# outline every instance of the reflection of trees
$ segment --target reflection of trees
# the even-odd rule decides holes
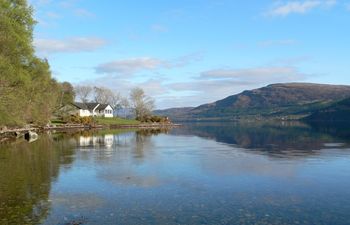
[[[73,154],[72,148],[68,148],[69,144],[64,142],[53,142],[48,136],[42,136],[36,142],[29,144],[24,142],[20,143],[15,143],[3,146],[0,146],[0,175],[1,179],[0,184],[0,222],[3,224],[39,224],[48,214],[50,206],[48,199],[52,180],[58,177],[60,164],[72,164],[72,157],[64,157]]]
[[[170,130],[166,129],[140,129],[142,130],[137,130],[135,133],[135,152],[137,157],[139,158],[143,158],[144,156],[144,149],[151,149],[152,145],[153,145],[151,139],[152,136],[161,134],[162,133],[166,133]]]
[[[194,134],[202,137],[211,138],[224,143],[237,145],[243,148],[252,149],[270,152],[280,152],[285,150],[302,151],[306,151],[323,149],[325,143],[334,142],[346,142],[347,139],[342,137],[349,137],[349,125],[347,129],[340,129],[336,126],[332,126],[327,128],[315,127],[300,123],[248,123],[244,124],[236,123],[229,124],[204,124],[190,125],[176,131],[178,134]],[[287,151],[285,154],[291,153]]]
[[[325,133],[329,134],[335,137],[345,140],[350,140],[350,123],[345,121],[346,122],[315,122],[311,121],[309,122],[308,122],[311,127],[318,132]]]
[[[158,128],[154,129],[144,129],[138,130],[135,132],[144,136],[148,136],[157,135],[164,133],[168,133],[169,132],[169,128]]]

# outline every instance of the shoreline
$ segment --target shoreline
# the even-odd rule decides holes
[[[159,123],[142,123],[140,124],[129,124],[96,125],[71,124],[56,125],[41,127],[40,126],[36,127],[32,127],[24,128],[26,127],[18,128],[12,128],[0,130],[0,143],[8,141],[17,139],[24,136],[27,132],[33,132],[54,131],[52,130],[61,131],[79,129],[91,130],[94,129],[128,129],[132,128],[137,129],[148,129],[167,128],[171,128],[183,126],[181,124],[177,124],[169,123],[165,124]]]

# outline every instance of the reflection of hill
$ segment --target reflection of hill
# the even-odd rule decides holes
[[[72,164],[72,157],[65,157],[73,154],[72,150],[67,143],[63,142],[56,143],[46,136],[42,136],[36,142],[29,144],[24,142],[20,143],[14,143],[7,145],[2,145],[0,151],[0,175],[1,179],[0,184],[0,221],[4,224],[38,224],[48,215],[50,204],[48,200],[52,181],[58,177],[60,165]]]
[[[349,135],[349,129],[347,130],[334,126],[322,129],[322,127],[315,127],[300,123],[279,123],[259,124],[249,123],[245,124],[235,123],[228,124],[216,123],[208,123],[204,124],[190,124],[180,129],[176,129],[173,133],[179,134],[192,135],[213,139],[219,142],[236,145],[243,148],[265,151],[265,152],[286,154],[311,153],[311,150],[315,150],[324,149],[326,143],[332,143],[347,142]]]

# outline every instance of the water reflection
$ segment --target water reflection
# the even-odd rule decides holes
[[[79,146],[82,147],[94,147],[98,148],[100,146],[104,146],[108,148],[111,148],[113,144],[114,140],[114,136],[112,135],[105,135],[103,136],[80,136],[79,139]]]
[[[22,142],[0,146],[0,224],[197,224],[350,224],[350,205],[347,201],[350,197],[350,157],[348,128],[331,126],[325,127],[296,123],[244,124],[227,124],[190,124],[171,130],[114,130],[84,131],[46,135],[41,135],[37,141],[32,143]]]
[[[277,157],[300,156],[302,157],[307,155],[318,154],[319,150],[327,148],[348,148],[350,145],[350,125],[338,124],[328,124],[323,126],[298,122],[271,122],[269,123],[197,123],[187,124],[181,129],[175,129],[172,134],[181,135],[194,135],[243,148]]]
[[[60,165],[70,165],[73,161],[72,157],[65,157],[73,155],[73,147],[66,142],[54,142],[52,138],[48,136],[43,136],[35,142],[30,144],[23,142],[4,145],[0,146],[0,175],[1,179],[0,184],[0,224],[39,224],[48,216],[51,206],[49,199],[49,195],[51,188],[51,184],[56,180],[59,173],[59,169]]]

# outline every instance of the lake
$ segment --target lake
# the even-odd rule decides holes
[[[113,130],[52,133],[41,135],[37,141],[30,143],[23,140],[0,145],[0,224],[100,224],[283,224],[350,224],[350,125],[312,125],[308,124],[280,122],[281,123],[194,123],[168,130]]]

